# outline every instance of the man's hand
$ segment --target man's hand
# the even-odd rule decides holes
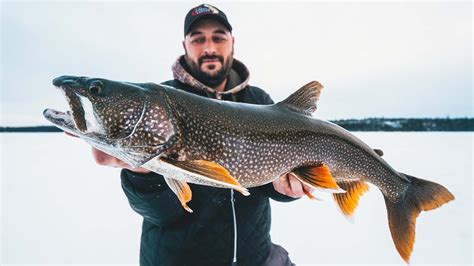
[[[149,173],[150,171],[144,168],[138,167],[140,168],[135,168],[116,158],[93,147],[92,148],[92,154],[96,163],[100,165],[105,166],[120,168],[125,168],[131,171],[138,173]],[[66,132],[65,132],[67,136],[78,137],[70,133]]]
[[[119,168],[124,168],[137,173],[149,173],[150,171],[144,168],[139,167],[135,168],[116,158],[93,147],[92,148],[92,154],[94,158],[96,163],[100,165]]]
[[[298,180],[292,173],[288,173],[281,176],[273,182],[274,189],[278,192],[284,195],[295,198],[298,198],[311,193],[313,189],[308,186],[305,185]]]

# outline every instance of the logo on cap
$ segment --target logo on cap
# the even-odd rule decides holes
[[[200,6],[194,9],[191,15],[194,16],[211,13],[216,14],[220,13],[219,12],[217,9],[209,5],[205,4],[205,5]]]

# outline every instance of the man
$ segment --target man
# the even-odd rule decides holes
[[[310,190],[290,174],[281,177],[272,183],[259,187],[249,189],[251,195],[246,197],[230,190],[190,184],[193,196],[189,205],[195,212],[187,214],[176,197],[166,184],[162,176],[142,168],[132,168],[119,160],[93,148],[94,158],[98,164],[125,168],[121,173],[122,186],[132,208],[144,218],[142,229],[140,265],[230,265],[234,263],[241,265],[292,265],[287,252],[281,247],[272,243],[269,235],[271,219],[269,198],[279,201],[287,202],[302,196]],[[273,104],[271,98],[261,89],[248,85],[249,73],[244,64],[233,58],[234,38],[231,33],[232,28],[224,13],[212,5],[201,5],[190,10],[185,18],[183,46],[186,54],[180,57],[172,67],[174,79],[163,83],[179,89],[206,97],[224,100],[257,104]]]

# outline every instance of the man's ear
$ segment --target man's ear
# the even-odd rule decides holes
[[[183,40],[182,43],[183,48],[186,52],[185,41],[186,40]]]

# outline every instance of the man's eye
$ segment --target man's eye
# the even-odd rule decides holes
[[[214,42],[222,42],[226,40],[225,38],[219,37],[213,37]]]
[[[197,38],[195,39],[194,39],[190,42],[195,43],[203,43],[204,42],[204,38]]]

